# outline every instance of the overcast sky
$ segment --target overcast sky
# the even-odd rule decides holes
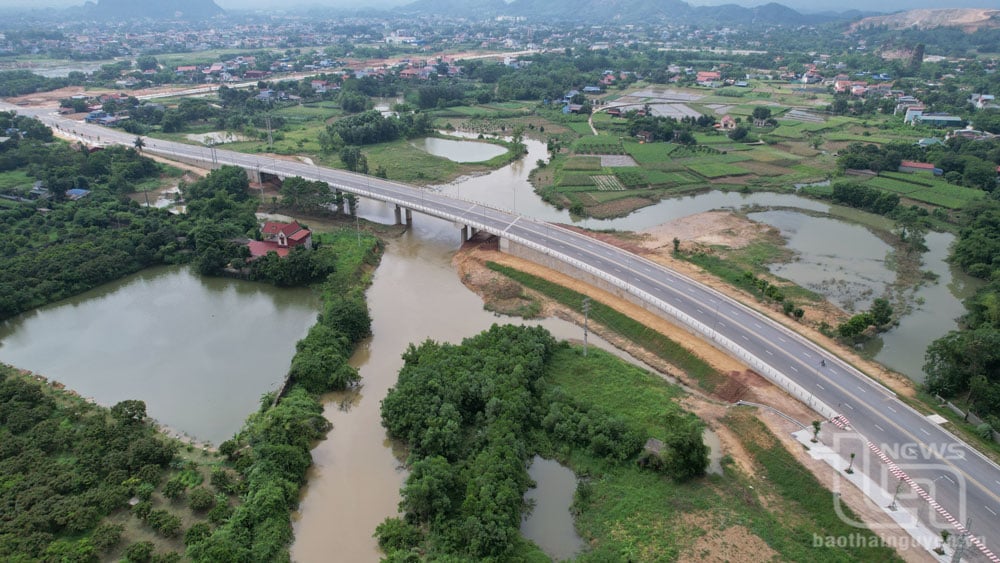
[[[886,12],[919,8],[954,8],[963,7],[998,8],[996,0],[883,0],[875,2],[868,0],[777,0],[782,4],[804,12],[831,10],[841,11],[853,9],[868,10],[876,10]],[[298,5],[316,5],[353,8],[363,5],[367,7],[379,7],[399,5],[408,3],[413,0],[370,0],[360,3],[356,0],[215,0],[222,8],[231,10],[276,7],[285,8]],[[733,3],[749,6],[765,4],[773,0],[686,0],[693,5],[713,5]],[[34,0],[28,3],[33,7],[61,7],[82,5],[84,0]],[[0,8],[23,7],[27,4],[25,0],[0,0]]]

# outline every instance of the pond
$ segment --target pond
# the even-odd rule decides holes
[[[958,327],[958,319],[965,314],[963,300],[973,295],[984,284],[983,280],[971,277],[947,261],[954,236],[947,233],[930,232],[924,237],[928,251],[924,253],[922,269],[934,274],[937,279],[925,282],[913,290],[910,300],[914,306],[900,321],[900,325],[866,344],[865,352],[880,363],[921,383],[925,376],[923,369],[925,349],[930,343]]]
[[[39,373],[107,406],[129,398],[145,400],[148,414],[171,428],[215,445],[232,436],[259,404],[260,396],[280,386],[298,341],[315,321],[319,301],[308,289],[287,290],[245,281],[201,277],[185,267],[156,267],[76,296],[0,323],[0,361]]]
[[[433,137],[427,137],[413,143],[418,147],[435,156],[446,158],[455,162],[464,163],[472,163],[483,162],[506,153],[507,149],[502,146],[490,143],[467,140],[456,140]]]
[[[528,490],[524,497],[530,502],[534,502],[534,506],[529,515],[522,520],[521,533],[536,544],[556,562],[572,558],[583,549],[586,544],[576,533],[573,516],[570,511],[577,485],[577,479],[573,471],[555,461],[535,456],[529,468],[529,476],[536,482],[536,487]]]
[[[792,210],[783,210],[749,213],[747,218],[778,228],[785,238],[787,247],[797,254],[792,262],[775,264],[770,267],[772,273],[825,296],[829,300],[846,311],[854,312],[868,309],[875,298],[883,296],[895,280],[896,274],[887,264],[887,258],[894,250],[865,227],[828,217],[816,217]]]

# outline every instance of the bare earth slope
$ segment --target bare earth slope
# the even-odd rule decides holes
[[[938,27],[958,27],[967,32],[972,32],[982,28],[1000,28],[1000,10],[969,8],[960,9],[923,9],[913,10],[882,16],[877,16],[864,18],[852,24],[852,31],[861,28],[885,26],[891,29],[898,29],[915,28],[926,29]]]

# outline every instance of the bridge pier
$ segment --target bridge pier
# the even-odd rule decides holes
[[[261,173],[258,167],[245,168],[247,174],[250,182],[253,183],[258,184],[262,183],[262,178]]]
[[[412,225],[412,210],[395,205],[394,212],[395,224],[398,225],[405,224]]]
[[[461,242],[464,243],[476,236],[479,231],[475,228],[468,225],[460,225],[461,238]]]

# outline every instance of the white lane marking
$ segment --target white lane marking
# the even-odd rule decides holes
[[[886,405],[887,408],[894,413],[897,413],[898,411],[892,407],[888,405]]]
[[[825,389],[821,384],[817,383],[815,385],[822,390],[826,390]]]
[[[797,373],[800,371],[794,366],[789,366],[790,368],[791,369]]]
[[[803,352],[806,357],[811,358],[812,358],[812,355],[808,352]]]
[[[953,485],[957,483],[956,482],[946,474],[943,474],[942,477],[944,478],[953,484]]]
[[[726,326],[724,322],[718,321],[718,325],[721,327],[725,328]]]
[[[844,403],[844,406],[852,410],[854,410],[854,406],[853,408],[849,403]]]
[[[856,386],[859,391],[863,392],[867,392],[864,388],[860,386]]]
[[[733,309],[729,312],[731,312],[731,314],[738,316],[740,314],[738,310]]]
[[[678,297],[675,296],[674,299],[676,302],[681,303],[682,303],[682,300]]]
[[[930,436],[930,434],[926,429],[922,428],[918,429],[925,434],[929,436]]]
[[[765,352],[769,355],[773,356],[774,354],[769,349],[765,349]]]
[[[686,289],[688,292],[694,294],[695,292],[695,291],[692,287],[688,286]]]
[[[704,311],[699,308],[696,308],[696,311],[700,314],[704,314]]]
[[[1000,480],[995,480],[995,483],[998,485],[1000,485]]]
[[[880,426],[881,425],[875,424],[874,426],[880,431],[884,432],[886,430]]]
[[[763,328],[762,325],[756,322],[754,324],[756,328],[761,329]]]
[[[777,338],[783,343],[787,343],[787,340],[780,336]]]
[[[988,507],[989,506],[984,506],[984,508],[996,517],[998,515],[997,512],[996,512]]]
[[[741,338],[748,342],[749,342],[749,338],[748,338],[744,335],[741,334]]]

